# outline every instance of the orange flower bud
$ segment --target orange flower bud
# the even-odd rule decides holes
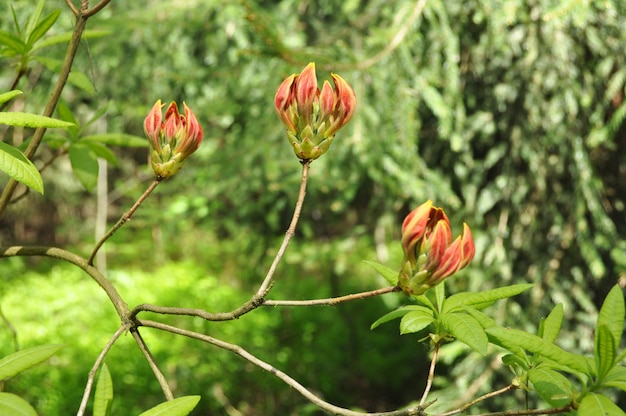
[[[175,102],[171,102],[165,112],[165,116],[163,120],[162,111],[163,105],[159,99],[152,108],[144,121],[144,130],[149,140],[151,151],[151,163],[156,176],[162,179],[172,176],[182,168],[187,158],[198,149],[203,137],[203,130],[192,111],[183,103],[184,115],[181,115]]]
[[[475,253],[475,248],[470,228],[465,223],[462,235],[453,240],[449,221],[444,211],[440,208],[432,206],[432,201],[429,200],[411,212],[405,219],[402,226],[402,246],[404,253],[404,258],[398,281],[398,285],[405,293],[413,295],[420,295],[446,278],[467,266],[473,258]]]
[[[296,154],[300,159],[307,160],[316,159],[328,150],[334,138],[335,133],[351,119],[356,105],[356,98],[353,90],[345,80],[336,74],[330,74],[334,84],[334,88],[325,80],[321,91],[319,90],[314,63],[309,63],[300,74],[294,74],[290,76],[281,83],[277,91],[274,102],[278,115],[287,128],[287,134]]]

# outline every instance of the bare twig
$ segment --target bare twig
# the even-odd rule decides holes
[[[140,197],[128,211],[122,215],[122,216],[118,221],[97,243],[88,259],[88,264],[92,266],[95,257],[98,251],[107,240],[120,228],[128,221],[129,221],[134,213],[139,207],[143,202],[151,193],[161,181],[161,178],[157,177]]]
[[[451,411],[439,414],[436,416],[449,416],[463,412],[470,407],[480,402],[485,400],[515,389],[518,387],[513,384],[511,384],[503,388],[492,392],[490,392],[485,394],[463,405],[458,408]],[[542,413],[504,413],[510,415],[517,414],[521,415],[526,414],[544,414]],[[501,415],[501,413],[495,413],[492,415]]]
[[[333,306],[345,302],[356,300],[364,299],[388,293],[397,292],[401,290],[396,286],[391,286],[389,287],[383,288],[370,291],[330,298],[323,299],[301,300],[266,300],[263,302],[263,306],[315,306],[324,305]]]
[[[420,406],[416,406],[401,410],[374,413],[358,412],[336,406],[329,403],[316,396],[309,390],[294,379],[271,365],[261,360],[238,345],[229,343],[203,334],[183,329],[158,322],[146,320],[138,320],[138,324],[142,326],[154,328],[176,334],[203,341],[234,353],[260,368],[275,376],[294,389],[308,400],[326,412],[334,415],[349,416],[425,416],[424,407]]]
[[[147,345],[139,333],[137,328],[132,328],[131,333],[140,349],[147,361],[159,383],[167,400],[169,401],[175,399],[165,377],[157,366],[156,362]]]
[[[122,321],[123,325],[132,325],[129,321],[130,311],[128,307],[119,294],[113,284],[94,267],[88,264],[87,260],[75,254],[59,248],[43,246],[34,246],[30,247],[20,246],[13,246],[9,247],[0,247],[0,257],[25,256],[42,256],[64,260],[77,266],[83,270],[94,280],[100,285],[108,296]]]
[[[290,241],[294,235],[303,204],[306,192],[306,188],[309,168],[312,160],[307,160],[302,162],[302,175],[300,189],[291,222],[286,233],[283,241],[271,265],[265,278],[256,293],[257,296],[264,297],[268,292],[272,282],[273,276],[279,263],[283,256]]]
[[[96,360],[89,373],[87,382],[79,409],[76,416],[83,416],[85,413],[87,405],[91,392],[92,387],[94,382],[96,373],[102,364],[103,360],[119,337],[128,329],[125,325],[118,327],[118,329],[107,343],[102,351]]]
[[[436,342],[434,345],[433,356],[431,362],[427,380],[427,383],[420,401],[420,405],[424,405],[433,383],[434,377],[435,368],[438,356],[438,352],[440,347],[440,342]]]
[[[512,416],[535,415],[542,415],[555,414],[568,413],[572,411],[573,409],[571,405],[567,405],[559,408],[541,409],[523,410],[515,410],[498,412],[484,413],[473,415],[476,416]]]

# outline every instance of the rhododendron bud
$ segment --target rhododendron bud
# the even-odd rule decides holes
[[[356,98],[353,90],[347,82],[337,74],[330,74],[334,85],[334,89],[329,82],[325,80],[321,92],[318,86],[314,63],[309,63],[300,74],[293,74],[283,81],[277,91],[275,98],[275,106],[279,116],[287,129],[287,134],[296,154],[300,159],[307,160],[316,159],[326,152],[332,143],[335,133],[351,119],[356,105]]]
[[[165,115],[163,119],[162,110],[163,105],[159,99],[152,108],[144,121],[144,130],[149,140],[151,152],[151,165],[158,178],[164,179],[177,173],[183,166],[190,155],[198,149],[203,137],[203,130],[192,111],[183,102],[184,114],[180,114],[176,102],[171,102],[165,111]]]
[[[432,206],[432,201],[429,200],[411,212],[405,219],[402,226],[402,246],[404,253],[404,258],[397,285],[406,293],[412,295],[419,295],[442,281],[447,277],[467,266],[473,258],[475,253],[475,248],[470,228],[467,224],[463,224],[463,233],[453,241],[449,220],[444,211],[440,208]]]

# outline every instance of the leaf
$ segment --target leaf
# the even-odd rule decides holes
[[[494,339],[491,341],[513,352],[520,348],[545,357],[561,365],[570,372],[580,372],[589,375],[590,370],[590,366],[588,362],[584,357],[568,352],[553,344],[546,341],[538,336],[530,334],[520,330],[510,329],[495,326],[485,329],[486,333]]]
[[[601,323],[596,329],[595,334],[594,355],[596,366],[597,379],[601,381],[604,377],[613,367],[615,363],[616,353],[615,341],[611,332],[607,325]]]
[[[615,343],[614,347],[615,351],[619,348],[619,344],[622,337],[624,326],[625,311],[624,296],[619,285],[615,285],[608,293],[603,303],[598,316],[597,326],[604,325],[607,327],[611,334]]]
[[[429,325],[434,322],[434,316],[432,311],[428,308],[420,306],[418,306],[414,309],[402,317],[400,324],[400,332],[403,336],[405,334],[418,332],[425,328]]]
[[[68,82],[77,87],[81,89],[89,94],[94,95],[96,91],[92,81],[88,76],[83,73],[79,71],[73,70],[68,77]]]
[[[71,145],[69,149],[69,155],[72,168],[74,173],[84,187],[88,190],[92,190],[96,186],[99,169],[97,157],[91,148],[82,143],[78,142]]]
[[[42,37],[44,36],[47,31],[51,28],[58,18],[61,12],[60,10],[55,10],[39,22],[29,34],[27,42],[26,42],[29,49]]]
[[[607,387],[614,387],[626,391],[626,368],[620,365],[615,365],[603,379],[602,386]]]
[[[48,359],[61,349],[64,345],[50,344],[51,345],[46,345],[34,347],[18,351],[0,359],[0,380],[4,380]]]
[[[450,296],[446,301],[446,306],[445,311],[451,311],[455,308],[461,305],[471,306],[477,309],[483,309],[495,303],[495,301],[511,297],[519,294],[529,289],[535,285],[533,284],[518,284],[514,285],[508,286],[475,293],[473,292],[463,292]]]
[[[13,90],[8,92],[0,94],[0,104],[2,104],[23,93],[19,90]]]
[[[158,405],[141,414],[140,416],[186,416],[195,408],[201,397],[197,395],[192,396],[184,396]]]
[[[53,45],[67,43],[72,39],[73,32],[67,32],[49,36],[37,43],[30,51],[34,51]],[[100,30],[85,30],[82,35],[80,39],[89,39],[101,37],[112,34],[110,31]]]
[[[557,304],[546,318],[541,320],[539,332],[539,336],[545,340],[549,342],[554,342],[557,338],[560,331],[563,319],[563,304]]]
[[[20,182],[43,195],[44,188],[43,181],[40,173],[30,160],[18,149],[3,142],[0,142],[0,170],[4,172],[16,181]]]
[[[81,140],[81,142],[89,148],[97,157],[105,160],[114,166],[118,166],[118,162],[117,158],[113,152],[108,148],[104,145],[98,142]]]
[[[0,392],[0,415],[21,416],[38,416],[35,410],[30,404],[20,397],[12,393]]]
[[[148,147],[148,140],[142,137],[120,133],[105,133],[103,134],[95,134],[82,137],[81,141],[92,141],[110,145],[125,147]],[[394,271],[397,280],[398,272]],[[367,263],[377,264],[378,263],[368,262]]]
[[[23,53],[25,48],[25,45],[22,40],[11,33],[4,31],[0,31],[0,44],[4,45],[13,51],[15,55],[19,55]]]
[[[574,390],[571,382],[566,377],[554,370],[547,368],[531,368],[528,372],[528,376],[530,381],[539,395],[549,404],[554,407],[560,407],[565,405],[570,402],[570,396]]]
[[[14,126],[21,126],[33,128],[45,127],[46,128],[64,128],[73,126],[73,124],[60,120],[44,116],[29,113],[17,112],[0,112],[0,124],[4,124]]]
[[[471,316],[465,313],[445,313],[440,316],[440,321],[444,329],[455,338],[469,346],[473,350],[483,355],[486,355],[488,344],[488,339],[483,328],[478,321]]]
[[[578,415],[591,415],[614,416],[622,416],[626,415],[611,399],[601,394],[589,393],[581,400],[578,410]]]
[[[411,311],[423,307],[416,305],[410,305],[408,306],[401,307],[384,315],[373,323],[370,328],[372,330],[382,324],[398,318],[400,318],[407,314]]]
[[[111,405],[113,398],[113,386],[110,373],[106,364],[103,364],[100,370],[95,391],[94,403],[93,416],[109,416],[111,413]]]
[[[444,303],[446,302],[445,293],[445,281],[435,286],[434,291],[437,309],[437,311],[441,313],[444,309]]]
[[[371,261],[364,260],[364,262],[370,265],[376,269],[388,282],[394,286],[397,286],[399,272],[397,270],[393,270],[381,264]]]

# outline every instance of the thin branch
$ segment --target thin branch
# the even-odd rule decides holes
[[[438,358],[438,354],[440,346],[440,342],[435,342],[434,347],[433,356],[431,362],[426,386],[422,397],[420,401],[420,405],[424,405],[426,401],[428,395],[432,387],[434,376],[436,363]]]
[[[86,385],[81,403],[78,411],[77,416],[83,416],[85,413],[87,405],[91,392],[92,387],[94,382],[96,373],[102,364],[103,360],[119,337],[128,329],[125,325],[118,327],[118,329],[107,343],[102,351],[96,360],[90,371],[88,376],[88,380]]]
[[[487,393],[465,404],[454,410],[436,415],[439,416],[449,416],[460,413],[464,411],[470,407],[480,402],[485,400],[515,389],[518,387],[511,383],[510,385],[495,391]],[[532,413],[518,413],[521,414],[534,414]],[[533,413],[536,414],[543,414],[541,413]],[[501,413],[495,413],[499,415]]]
[[[572,411],[573,409],[571,405],[567,405],[559,408],[541,409],[523,410],[517,410],[497,412],[477,414],[473,416],[512,416],[535,415],[544,415],[553,414],[568,413]]]
[[[83,270],[94,280],[100,285],[108,296],[122,321],[123,325],[130,325],[129,320],[130,310],[117,291],[111,282],[94,267],[88,264],[87,260],[75,254],[59,248],[43,246],[34,246],[30,247],[20,246],[12,246],[10,247],[0,247],[0,257],[25,256],[42,256],[64,260],[77,266]]]
[[[97,243],[88,259],[88,264],[92,266],[95,257],[98,251],[107,240],[120,228],[128,221],[129,221],[134,213],[148,196],[149,196],[156,187],[163,180],[158,176],[128,211],[122,215],[122,216],[118,221]]]
[[[253,364],[275,376],[295,390],[318,407],[326,412],[334,415],[349,416],[425,416],[424,407],[420,406],[412,407],[406,409],[387,412],[368,413],[364,412],[358,412],[336,406],[325,401],[315,395],[294,379],[271,365],[261,360],[238,345],[229,343],[209,336],[204,334],[186,330],[158,322],[146,320],[138,320],[139,325],[153,328],[184,336],[206,342],[236,354]]]
[[[256,293],[257,296],[264,297],[268,292],[272,282],[273,277],[278,265],[282,258],[290,241],[294,235],[297,224],[299,219],[305,196],[309,168],[312,160],[307,160],[302,162],[302,175],[300,189],[291,222],[286,233],[283,241],[272,263],[264,280]]]
[[[174,399],[174,397],[165,377],[157,366],[156,362],[147,345],[141,336],[136,327],[130,331],[152,370],[164,393],[166,400],[170,401]]]
[[[18,335],[16,330],[15,328],[9,320],[4,314],[0,306],[0,317],[7,327],[8,328],[12,335],[14,347],[14,351],[17,352],[19,349]]]
[[[72,0],[65,0],[65,1],[67,5],[71,10],[73,14],[78,18],[79,12],[76,8],[71,1]]]
[[[84,12],[84,16],[89,17],[90,17],[97,13],[103,8],[111,1],[109,0],[101,0],[100,2],[88,10]]]
[[[330,298],[323,299],[301,300],[266,300],[263,302],[263,306],[315,306],[324,305],[333,306],[345,302],[356,300],[364,299],[384,294],[401,291],[401,289],[396,286],[391,286],[389,287],[383,288],[370,291]]]

